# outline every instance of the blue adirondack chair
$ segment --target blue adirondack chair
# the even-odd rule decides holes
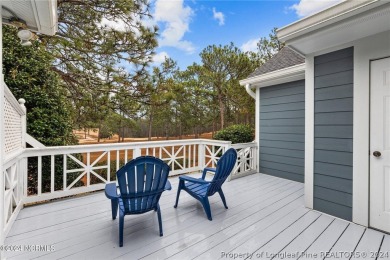
[[[123,247],[123,235],[124,219],[125,215],[142,214],[152,210],[157,211],[158,220],[159,224],[160,236],[163,236],[163,232],[160,207],[159,202],[162,192],[172,189],[170,183],[167,179],[169,174],[170,169],[168,165],[160,159],[150,156],[141,156],[129,162],[117,171],[117,179],[119,186],[119,193],[115,183],[106,184],[105,194],[111,200],[112,214],[112,218],[116,219],[119,204],[119,246]]]
[[[211,222],[212,218],[211,211],[209,202],[208,198],[218,192],[226,209],[228,209],[223,191],[222,190],[222,186],[225,181],[228,177],[233,169],[235,165],[237,157],[237,152],[232,148],[231,148],[225,152],[218,162],[216,168],[205,168],[203,171],[202,178],[195,178],[188,176],[180,176],[176,200],[176,203],[173,208],[177,208],[179,198],[181,189],[187,192],[193,197],[201,202],[208,218]],[[209,171],[216,172],[213,178],[210,182],[205,180],[206,173]]]

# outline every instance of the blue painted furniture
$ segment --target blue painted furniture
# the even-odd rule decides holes
[[[177,208],[179,198],[181,189],[187,192],[193,197],[201,202],[208,218],[211,222],[212,217],[208,198],[218,192],[226,209],[228,209],[223,191],[222,190],[222,186],[225,181],[230,174],[234,167],[236,162],[237,156],[237,152],[232,148],[231,148],[225,152],[218,162],[216,168],[205,168],[203,171],[202,178],[195,178],[188,176],[179,176],[179,183],[176,200],[175,208]],[[206,181],[205,178],[207,171],[212,171],[216,173],[211,181]]]
[[[123,247],[123,236],[124,216],[126,215],[141,214],[153,210],[157,211],[158,220],[159,224],[160,236],[163,236],[161,213],[159,204],[159,200],[163,191],[172,189],[170,183],[167,179],[169,174],[170,169],[168,165],[160,159],[150,156],[142,156],[132,160],[118,170],[117,175],[118,187],[113,183],[107,184],[105,190],[106,196],[111,200],[112,214],[112,218],[116,219],[119,204],[119,246]]]

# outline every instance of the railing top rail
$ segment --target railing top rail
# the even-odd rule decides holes
[[[253,142],[249,143],[242,143],[234,144],[230,145],[233,146],[231,147],[237,149],[251,147],[256,147],[257,145],[257,143],[256,142]]]
[[[18,150],[6,155],[4,160],[3,163],[3,167],[6,168],[8,167],[16,161],[20,159],[22,157],[25,150],[23,149],[18,149]]]
[[[59,146],[39,148],[27,148],[24,153],[24,157],[29,157],[49,155],[62,154],[71,153],[92,152],[96,152],[104,150],[110,151],[111,150],[115,150],[139,148],[147,148],[168,146],[185,145],[200,144],[225,145],[229,145],[232,143],[228,141],[223,141],[204,139],[187,139],[183,140],[172,140],[160,141],[138,142],[119,143],[99,144],[79,145],[71,146]]]

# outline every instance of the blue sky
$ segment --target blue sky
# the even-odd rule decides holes
[[[160,29],[159,42],[159,46],[156,50],[156,54],[154,58],[154,65],[157,65],[163,61],[165,56],[167,56],[177,61],[181,69],[185,69],[186,67],[194,62],[200,62],[199,53],[206,47],[211,44],[224,45],[232,42],[245,51],[255,48],[257,40],[261,37],[267,36],[274,27],[282,27],[301,18],[321,10],[341,0],[286,0],[282,1],[276,0],[225,1],[193,0],[154,0],[151,6],[153,18],[152,23],[158,25]]]

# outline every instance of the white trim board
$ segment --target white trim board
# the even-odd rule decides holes
[[[255,111],[255,141],[257,144],[257,155],[258,153],[257,162],[257,171],[260,172],[260,151],[261,147],[260,138],[260,111],[260,89],[258,88],[256,88],[256,92]]]
[[[385,1],[375,0],[364,0],[356,1],[348,0],[336,4],[326,9],[313,14],[307,17],[301,19],[295,22],[285,26],[277,30],[277,35],[280,41],[288,41],[303,35],[336,23],[357,15],[373,8],[387,3]]]
[[[306,61],[305,96],[305,170],[304,168],[305,177],[304,175],[305,184],[304,188],[305,192],[304,196],[305,198],[305,206],[313,210],[314,184],[314,103],[314,56],[308,55],[305,60]]]
[[[314,30],[308,30],[304,33],[296,31],[294,35],[288,38],[280,36],[280,31],[278,36],[282,37],[282,41],[284,41],[298,51],[307,54],[316,52],[331,47],[336,47],[342,44],[354,41],[373,35],[390,30],[390,2],[386,1],[373,1],[369,5],[366,1],[351,1],[349,2],[361,3],[365,3],[358,12],[353,12],[353,10],[345,16],[340,16],[332,22],[325,26],[321,26]]]
[[[259,88],[269,86],[290,82],[301,80],[305,78],[305,67],[306,67],[304,63],[301,64],[282,69],[264,74],[257,76],[241,80],[239,85],[245,85],[249,84],[253,87]]]

